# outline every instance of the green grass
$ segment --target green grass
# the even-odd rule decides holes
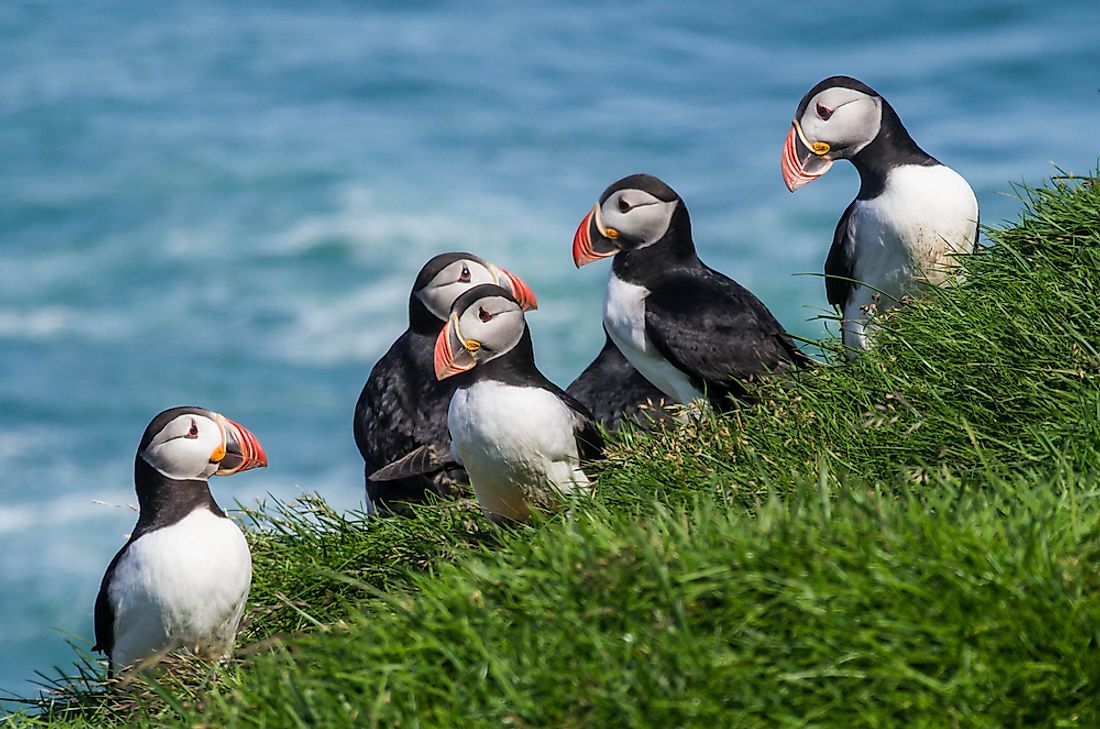
[[[613,726],[1100,726],[1100,195],[1096,179],[1032,190],[1020,223],[991,234],[997,245],[967,259],[968,281],[888,316],[876,349],[854,362],[820,367],[762,390],[763,405],[728,416],[708,416],[665,432],[624,434],[600,472],[597,495],[532,526],[496,529],[467,504],[440,504],[385,521],[332,512],[319,498],[248,511],[256,576],[239,661],[214,669],[186,661],[115,692],[96,691],[93,667],[34,715],[8,719],[31,726]]]

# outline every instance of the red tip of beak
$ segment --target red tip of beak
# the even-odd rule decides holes
[[[235,430],[235,437],[241,452],[241,465],[235,468],[232,472],[238,472],[255,468],[266,467],[268,462],[264,449],[256,437],[247,429],[235,422],[226,418],[227,425]]]
[[[586,264],[601,258],[593,253],[590,231],[592,219],[596,209],[592,209],[584,218],[581,222],[574,236],[572,253],[575,266],[578,268]]]
[[[781,169],[784,181],[789,191],[793,192],[802,186],[820,177],[827,171],[832,163],[828,159],[819,160],[815,157],[810,158],[814,163],[807,166],[800,157],[799,150],[800,144],[798,138],[798,132],[793,124],[786,138],[783,148],[781,164]]]
[[[784,142],[781,164],[781,169],[784,181],[789,191],[793,192],[799,187],[810,180],[801,180],[801,168],[798,161],[795,146],[797,135],[793,125]]]
[[[452,368],[454,357],[450,343],[451,325],[449,320],[438,336],[435,344],[434,353],[434,368],[437,380],[442,380],[449,376],[449,373]]]
[[[508,281],[512,290],[512,293],[516,300],[524,311],[528,311],[537,309],[537,300],[533,292],[522,279],[506,270],[500,269]]]
[[[437,380],[442,380],[472,369],[477,363],[476,357],[464,348],[456,350],[451,342],[460,342],[455,325],[456,319],[451,317],[437,338],[434,353],[434,367]]]

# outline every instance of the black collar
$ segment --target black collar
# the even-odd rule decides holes
[[[912,165],[933,166],[941,164],[917,145],[890,104],[882,98],[882,117],[879,132],[871,142],[850,159],[860,174],[861,186],[857,196],[857,200],[867,200],[875,198],[884,191],[887,177],[891,170],[902,165]]]
[[[516,386],[543,387],[549,382],[538,369],[534,359],[533,346],[529,328],[525,324],[523,335],[513,349],[483,364],[479,364],[470,371],[457,377],[462,378],[458,384],[459,387],[467,387],[479,381],[493,381]]]
[[[642,248],[624,250],[615,255],[612,265],[613,274],[623,281],[645,286],[648,282],[655,281],[670,270],[689,268],[698,268],[702,265],[697,255],[692,236],[690,217],[681,198],[671,218],[669,226],[662,238],[650,245]]]
[[[440,319],[426,307],[415,292],[410,294],[409,307],[409,331],[422,335],[436,337],[443,328],[445,321]]]
[[[199,508],[206,508],[217,516],[226,517],[212,497],[207,481],[196,479],[180,480],[172,479],[159,472],[138,455],[135,461],[135,484],[140,511],[138,521],[131,537],[131,542],[143,534],[175,524]]]

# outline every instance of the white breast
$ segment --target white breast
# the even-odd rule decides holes
[[[622,353],[640,373],[656,387],[678,403],[687,404],[704,397],[704,393],[694,386],[687,375],[664,358],[646,334],[645,317],[645,300],[650,292],[645,287],[621,281],[612,271],[609,277],[605,295],[604,323],[611,338]]]
[[[868,316],[893,308],[903,297],[917,295],[925,281],[939,285],[948,281],[956,268],[955,255],[973,251],[978,212],[977,199],[967,182],[956,172],[945,166],[902,165],[889,173],[883,193],[874,199],[855,202],[852,220],[854,267],[851,277],[868,285],[855,287],[844,308],[844,341],[847,346],[859,349],[866,348],[866,320]]]
[[[530,516],[530,504],[546,509],[553,504],[556,491],[566,495],[578,487],[589,487],[589,481],[578,465],[579,460],[574,433],[576,419],[573,411],[553,393],[536,387],[520,387],[489,381],[480,381],[467,388],[461,388],[454,393],[448,412],[448,422],[453,447],[467,471],[481,507],[489,515],[521,520]]]
[[[130,545],[116,566],[108,594],[115,615],[112,666],[117,670],[166,648],[187,645],[218,659],[230,654],[251,582],[251,557],[244,536],[236,524],[205,509],[197,509],[178,523],[143,535]]]

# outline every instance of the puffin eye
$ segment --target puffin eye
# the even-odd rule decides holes
[[[459,281],[465,283],[471,281],[471,275],[470,270],[467,263],[463,263]]]
[[[479,311],[478,313],[479,319],[483,322],[487,322],[493,318],[493,315],[485,310],[483,307],[479,307]]]
[[[194,419],[192,419],[189,431],[184,437],[191,439],[198,438],[199,430],[196,423]]]
[[[816,112],[819,117],[823,120],[828,121],[833,114],[835,110],[828,107],[820,103],[816,103]]]
[[[619,197],[617,204],[619,212],[624,214],[630,211],[633,206],[623,197]]]

